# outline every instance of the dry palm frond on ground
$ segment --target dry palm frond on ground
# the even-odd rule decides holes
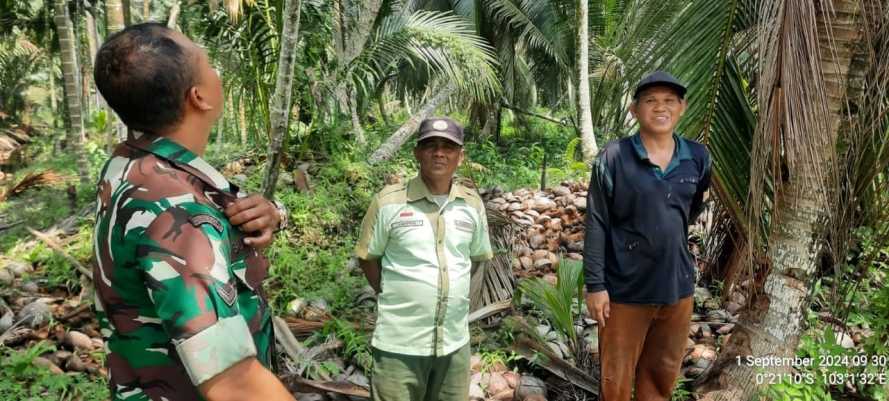
[[[0,201],[4,201],[13,196],[20,194],[30,188],[41,186],[46,186],[61,183],[65,181],[65,177],[52,171],[49,170],[37,173],[31,173],[27,175],[16,184],[7,189],[0,191]]]

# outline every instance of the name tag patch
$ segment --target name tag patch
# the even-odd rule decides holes
[[[687,177],[683,178],[680,178],[679,182],[682,183],[697,184],[698,182],[698,178],[696,177]]]
[[[475,227],[473,223],[468,221],[460,220],[455,220],[455,225],[458,230],[471,233],[474,232]]]
[[[420,219],[415,219],[413,220],[403,220],[392,223],[391,228],[396,229],[394,228],[411,227],[419,227],[424,225],[424,220]]]

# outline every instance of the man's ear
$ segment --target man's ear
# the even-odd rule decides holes
[[[679,112],[680,118],[686,111],[688,106],[687,101],[687,100],[683,98],[681,99],[680,100],[681,107]]]
[[[461,166],[463,162],[465,159],[465,152],[463,148],[461,148],[460,151],[458,161],[458,166]]]
[[[633,117],[633,118],[637,118],[637,100],[633,100],[630,104],[629,109],[630,112]]]
[[[214,108],[208,103],[206,101],[201,94],[199,88],[196,86],[191,86],[186,93],[186,102],[194,108],[198,110],[205,111],[209,111]]]

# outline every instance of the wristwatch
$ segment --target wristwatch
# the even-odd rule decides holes
[[[276,232],[286,229],[288,226],[289,221],[288,214],[286,207],[278,200],[274,200],[273,202],[278,213],[279,217],[279,222],[278,226],[275,231]]]

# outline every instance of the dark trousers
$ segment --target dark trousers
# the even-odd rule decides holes
[[[634,387],[637,401],[669,400],[683,360],[693,305],[693,297],[686,297],[671,305],[648,305],[611,303],[609,316],[605,328],[599,327],[599,345],[601,368],[601,380],[600,395],[602,401],[629,401]]]

